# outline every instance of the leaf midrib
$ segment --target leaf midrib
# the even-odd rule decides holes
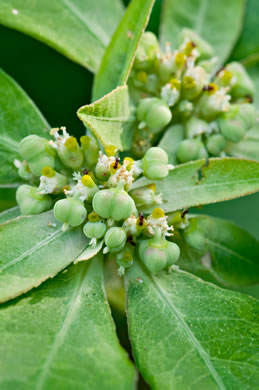
[[[202,346],[190,329],[186,323],[182,315],[170,300],[168,300],[167,295],[162,286],[160,286],[158,281],[156,280],[154,276],[148,276],[152,281],[154,286],[157,290],[162,299],[165,303],[170,308],[174,315],[179,321],[188,337],[191,341],[202,360],[204,362],[216,383],[219,387],[220,390],[227,390],[209,357],[208,353],[204,350]]]
[[[78,274],[78,279],[74,289],[74,293],[69,303],[67,311],[65,315],[64,320],[55,338],[48,355],[46,360],[43,366],[36,385],[35,390],[42,390],[51,365],[60,347],[63,343],[70,327],[75,317],[77,312],[80,308],[80,298],[82,294],[82,291],[84,287],[84,283],[88,268],[88,263],[87,261],[82,269]]]

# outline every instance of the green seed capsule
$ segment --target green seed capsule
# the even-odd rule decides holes
[[[41,171],[44,166],[49,166],[54,169],[56,151],[50,146],[47,139],[40,137],[36,135],[30,135],[25,138],[20,142],[19,147],[19,152],[23,159],[27,161],[30,169],[33,175],[37,176],[41,176]]]
[[[92,138],[88,136],[82,136],[80,139],[82,151],[83,151],[84,157],[86,164],[89,169],[93,169],[97,163],[99,154],[99,147],[98,143],[95,138]]]
[[[199,158],[199,154],[201,149],[203,145],[202,144],[199,140],[195,139],[187,139],[182,141],[179,145],[177,152],[177,159],[182,163],[188,162],[193,160],[197,160]]]
[[[192,138],[208,132],[209,128],[209,123],[206,121],[193,116],[193,117],[189,119],[186,123],[185,127],[186,133],[186,137],[188,138]]]
[[[133,199],[129,196],[127,192],[122,189],[118,188],[112,188],[108,189],[102,190],[96,193],[93,199],[93,207],[95,212],[103,218],[111,218],[116,221],[119,221],[127,218],[134,213],[135,209],[135,205]]]
[[[125,246],[122,251],[119,252],[116,256],[116,260],[117,264],[121,267],[126,268],[130,267],[133,263],[133,256],[131,248],[129,246]]]
[[[64,223],[65,224],[73,226],[77,226],[81,224],[85,219],[87,215],[87,211],[84,206],[84,204],[82,201],[71,198],[65,198],[67,199],[62,199],[56,202],[55,206],[54,207],[54,212],[55,218],[59,221]]]
[[[150,131],[155,132],[159,131],[163,128],[168,125],[172,118],[172,114],[170,109],[163,100],[156,98],[147,98],[141,100],[137,108],[136,114],[138,120],[142,124],[148,127]]]
[[[174,243],[168,241],[162,238],[155,238],[150,239],[141,241],[139,248],[139,254],[140,258],[149,270],[151,273],[156,273],[174,264],[178,261],[180,253],[179,247]]]
[[[206,143],[207,148],[210,154],[214,156],[219,156],[224,149],[226,144],[225,138],[220,134],[215,134],[210,136],[209,136]]]
[[[105,234],[107,229],[106,225],[103,221],[99,221],[93,222],[89,221],[84,225],[83,230],[83,231],[86,237],[87,237],[90,239],[96,238],[97,239],[101,239]]]
[[[255,88],[253,82],[245,69],[240,63],[236,62],[232,62],[226,66],[226,70],[232,73],[233,75],[234,80],[234,84],[230,91],[231,95],[235,98],[243,97],[248,95],[252,95],[252,97],[255,93]]]
[[[112,227],[106,232],[105,237],[105,243],[108,249],[111,253],[115,253],[120,251],[124,246],[126,242],[127,237],[126,234],[122,228],[118,227]]]
[[[16,199],[22,215],[40,214],[41,213],[48,210],[52,207],[53,202],[51,198],[47,195],[42,195],[38,193],[38,189],[29,185],[21,185],[18,189],[16,193]]]
[[[137,50],[135,59],[134,66],[135,69],[144,70],[149,70],[154,64],[156,60],[156,56],[159,51],[159,44],[157,38],[153,33],[149,32],[145,32],[142,36]]]
[[[249,129],[253,127],[256,121],[256,112],[255,108],[252,104],[248,104],[232,105],[231,110],[223,116],[218,119],[219,128],[224,137],[229,140],[233,142],[239,142],[243,138],[245,134]]]
[[[142,167],[144,176],[151,180],[159,180],[168,176],[170,165],[168,165],[168,158],[167,154],[164,150],[159,147],[151,147],[146,153],[142,160]]]

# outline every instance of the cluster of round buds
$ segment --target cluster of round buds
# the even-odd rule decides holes
[[[163,210],[156,207],[163,203],[162,195],[156,193],[156,185],[152,181],[164,179],[173,167],[168,164],[168,157],[164,150],[158,147],[154,147],[147,151],[141,160],[136,161],[129,157],[121,159],[115,147],[111,144],[101,151],[96,139],[88,136],[81,137],[80,143],[66,132],[65,128],[51,130],[51,134],[55,139],[49,140],[34,135],[27,137],[21,141],[19,149],[23,161],[14,160],[22,179],[29,182],[18,187],[16,198],[22,214],[24,215],[41,213],[52,208],[56,219],[63,224],[63,230],[81,226],[83,232],[89,241],[89,245],[95,249],[103,247],[103,254],[109,253],[115,256],[120,276],[124,274],[124,270],[132,264],[138,250],[142,260],[153,273],[170,266],[177,259],[170,254],[173,243],[167,242],[167,238],[171,237],[173,229],[169,224]],[[153,241],[162,245],[161,258],[161,263],[158,267],[159,258],[150,261],[156,265],[150,266],[146,259],[149,255],[144,254],[142,241],[152,247]],[[133,181],[142,175],[151,181],[146,187],[132,189]],[[151,209],[155,209],[150,215],[146,212]],[[164,260],[167,252],[168,260]]]
[[[184,138],[178,147],[176,158],[179,163],[214,156],[223,156],[228,153],[230,145],[241,141],[247,132],[254,126],[256,119],[256,111],[252,101],[254,93],[254,86],[244,67],[236,62],[230,63],[215,73],[217,69],[217,58],[213,56],[213,48],[195,32],[189,29],[183,29],[178,38],[178,48],[174,50],[171,49],[170,43],[166,44],[165,51],[162,50],[154,34],[147,32],[143,34],[129,80],[129,90],[136,107],[136,126],[133,139],[133,152],[136,157],[142,157],[151,146],[156,144],[169,126],[180,124],[184,126]]]

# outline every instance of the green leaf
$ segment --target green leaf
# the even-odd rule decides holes
[[[180,1],[170,0],[164,0],[164,4],[161,22],[161,39],[163,44],[170,42],[175,47],[178,35],[181,30],[186,27],[193,29],[213,46],[216,55],[219,59],[221,65],[227,59],[241,31],[245,6],[245,0],[219,0],[215,1],[205,0],[184,0]]]
[[[233,143],[229,142],[227,145],[226,150],[227,153],[235,157],[253,159],[259,161],[259,126],[258,123],[255,127],[247,132],[244,137],[241,141],[237,143]]]
[[[82,261],[86,261],[89,260],[98,254],[102,248],[103,244],[103,240],[98,241],[95,246],[91,245],[88,245],[85,250],[81,253],[79,257],[74,260],[74,262],[75,264]],[[0,216],[1,218],[1,214]]]
[[[197,206],[205,204],[218,202],[243,196],[259,191],[259,162],[244,160],[233,158],[209,159],[207,165],[204,160],[200,160],[184,164],[178,166],[170,172],[167,178],[156,182],[157,193],[162,193],[163,197],[163,203],[161,206],[165,212],[175,211],[193,206]],[[143,178],[136,181],[131,189],[141,187],[151,182]],[[151,207],[147,212],[152,211]]]
[[[0,224],[1,224],[17,217],[20,215],[20,210],[18,206],[15,206],[15,207],[5,210],[0,213]]]
[[[17,186],[21,179],[19,178],[17,169],[13,163],[15,158],[19,158],[18,151],[18,145],[21,139],[30,134],[35,134],[41,136],[47,136],[49,130],[49,126],[39,111],[31,100],[19,86],[16,82],[0,69],[0,159],[1,163],[0,168],[0,188],[13,187]]]
[[[246,231],[230,222],[216,218],[207,216],[198,216],[189,218],[189,226],[183,230],[182,235],[186,242],[181,241],[177,242],[181,249],[181,255],[178,265],[185,270],[193,273],[207,280],[224,287],[240,287],[259,283],[259,242]]]
[[[247,3],[242,33],[232,53],[231,58],[235,60],[242,60],[252,58],[257,55],[259,61],[259,35],[258,24],[259,2],[256,0],[248,0]]]
[[[0,225],[0,245],[1,249],[0,266],[0,303],[13,298],[39,285],[48,278],[53,277],[61,270],[74,261],[85,248],[88,242],[82,232],[82,228],[71,228],[64,232],[61,229],[61,224],[57,222],[52,211],[33,216],[22,216]]]
[[[88,68],[93,71],[97,71],[102,57],[112,35],[123,13],[123,7],[120,0],[113,0],[111,5],[111,0],[100,0],[96,1],[88,0],[57,0],[53,1],[49,0],[44,1],[40,0],[27,1],[21,0],[6,0],[0,3],[0,23],[8,27],[14,28],[31,36],[41,41],[55,49],[72,60]]]
[[[104,146],[112,144],[120,150],[129,149],[130,147],[133,133],[132,130],[132,125],[134,121],[134,117],[131,115],[131,111],[128,90],[127,86],[123,86],[117,88],[102,98],[91,104],[82,107],[78,110],[77,115],[98,139],[101,143]]]
[[[159,145],[157,145],[166,151],[168,155],[168,159],[170,164],[177,164],[177,160],[176,155],[180,142],[184,139],[184,126],[180,124],[170,126],[167,130],[160,141]]]
[[[231,389],[240,390],[249,390],[257,387],[259,379],[258,362],[258,350],[256,355],[259,331],[258,316],[258,301],[245,295],[222,289],[178,269],[173,270],[171,274],[165,272],[155,276],[149,275],[145,269],[137,263],[129,269],[127,276],[127,307],[130,338],[136,363],[141,373],[153,390],[173,390],[177,389],[186,390],[196,389],[223,390]]]
[[[69,390],[73,389],[98,390],[133,390],[135,386],[135,371],[126,354],[120,346],[116,336],[114,324],[112,320],[108,304],[104,293],[101,257],[94,260],[70,267],[67,272],[61,273],[52,280],[45,283],[39,288],[10,304],[1,305],[0,314],[1,348],[2,361],[0,367],[0,388],[8,390]]]
[[[16,192],[18,184],[19,183],[14,183],[13,185],[11,184],[5,184],[7,185],[2,184],[2,186],[0,183],[0,211],[5,210],[16,205]],[[1,145],[0,148],[1,150]],[[4,162],[3,160],[2,163]],[[0,137],[1,139],[1,135]],[[0,169],[1,171],[1,167]]]
[[[96,100],[110,92],[117,87],[124,85],[127,81],[134,59],[138,44],[142,34],[143,33],[148,22],[151,11],[155,0],[132,0],[129,5],[117,29],[114,34],[102,60],[101,64],[95,79],[93,90],[93,100]]]

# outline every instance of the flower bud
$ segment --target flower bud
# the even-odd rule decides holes
[[[54,212],[55,218],[59,221],[64,223],[65,225],[78,226],[84,221],[87,215],[87,211],[84,206],[83,202],[79,200],[71,198],[65,198],[67,199],[62,199],[56,202],[55,206],[54,207]]]
[[[202,38],[194,31],[190,29],[184,27],[178,37],[178,41],[180,45],[183,44],[181,45],[188,43],[188,42],[192,42],[194,47],[195,47],[199,54],[199,59],[207,59],[213,56],[214,52],[213,49],[209,43]]]
[[[192,138],[208,132],[209,130],[209,123],[206,121],[193,116],[193,117],[188,120],[185,125],[186,133],[187,138]]]
[[[49,144],[47,139],[40,137],[36,135],[31,135],[26,137],[20,142],[19,147],[19,152],[23,159],[27,160],[30,169],[33,175],[37,176],[41,176],[41,171],[44,166],[49,166],[54,169],[55,161],[55,156],[56,152]]]
[[[81,136],[80,140],[81,144],[81,148],[83,152],[86,165],[89,169],[93,169],[97,163],[99,155],[99,147],[98,143],[95,138],[92,138],[88,136]]]
[[[69,136],[65,141],[57,150],[60,158],[63,164],[68,167],[74,170],[76,170],[80,168],[83,163],[83,154],[75,137],[71,136]]]
[[[214,83],[210,83],[208,86],[204,87],[204,92],[198,104],[198,108],[200,113],[204,118],[208,120],[212,120],[216,118],[220,114],[227,112],[230,108],[230,104],[229,102],[231,97],[227,93],[227,88],[220,88]]]
[[[18,173],[20,177],[24,180],[29,181],[33,180],[34,177],[31,171],[30,170],[29,166],[27,161],[25,160],[22,162],[16,159],[15,158],[14,163],[15,167],[18,169]]]
[[[137,208],[141,210],[142,209],[149,208],[155,205],[158,205],[162,203],[162,195],[160,194],[156,195],[155,193],[156,189],[155,184],[152,184],[147,186],[138,188],[131,191],[130,195],[133,199]]]
[[[226,144],[225,138],[220,134],[214,134],[210,136],[209,136],[206,143],[207,148],[210,154],[214,156],[219,156],[224,149]]]
[[[146,126],[153,132],[159,131],[167,125],[168,125],[172,118],[172,114],[170,109],[164,101],[158,98],[147,98],[141,100],[137,108],[136,114],[139,122],[140,120],[140,127]]]
[[[116,221],[124,220],[134,213],[135,209],[135,205],[133,200],[128,194],[128,193],[119,187],[115,188],[102,190],[96,193],[93,199],[93,207],[95,212],[103,218],[111,218]]]
[[[67,178],[63,175],[55,171],[53,168],[47,166],[42,168],[42,175],[40,178],[40,185],[38,189],[39,193],[44,194],[59,194],[63,192],[64,187],[67,183]]]
[[[203,68],[199,66],[194,66],[196,67],[190,67],[186,72],[183,78],[182,83],[182,92],[183,98],[188,100],[192,100],[198,96],[202,91],[204,86],[208,81],[208,76],[204,69]]]
[[[134,64],[134,68],[137,69],[142,70],[146,70],[150,69],[155,62],[157,53],[159,52],[159,44],[157,38],[153,33],[149,32],[145,32],[142,36],[137,50]]]
[[[167,154],[164,150],[159,147],[151,147],[146,153],[141,161],[142,161],[142,167],[144,176],[151,180],[158,180],[164,178],[168,175],[170,169],[174,168],[168,164],[168,158]]]
[[[20,186],[17,190],[16,195],[16,199],[20,209],[22,215],[39,214],[50,209],[53,203],[52,199],[48,196],[39,194],[37,188],[26,184]]]
[[[233,85],[230,92],[233,97],[236,98],[243,97],[247,95],[252,95],[252,97],[255,93],[255,88],[253,83],[247,72],[244,67],[240,63],[236,62],[232,62],[226,66],[226,70],[232,73],[234,78]]]
[[[141,241],[139,248],[139,255],[141,260],[152,273],[156,273],[174,264],[178,261],[180,254],[180,250],[178,246],[174,243],[168,241],[163,238],[155,237],[150,239]]]
[[[178,147],[177,154],[177,159],[182,163],[188,162],[193,160],[197,160],[199,158],[199,154],[202,146],[203,146],[201,142],[197,139],[186,139],[181,142]]]
[[[223,116],[218,119],[219,128],[224,137],[229,140],[233,142],[239,142],[244,136],[247,131],[255,124],[256,118],[256,111],[254,105],[247,103],[237,105],[232,105],[230,111]]]
[[[133,256],[132,251],[130,247],[131,246],[126,246],[125,248],[116,255],[116,260],[117,264],[121,267],[127,268],[131,266],[133,263]]]
[[[110,251],[111,253],[115,253],[120,251],[124,246],[126,242],[127,237],[126,234],[122,228],[118,227],[112,227],[106,232],[105,237],[105,243],[108,249],[104,252]]]

